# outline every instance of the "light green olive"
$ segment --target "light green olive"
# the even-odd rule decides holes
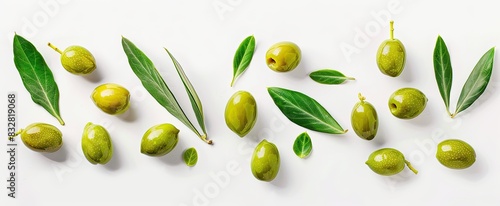
[[[402,119],[411,119],[416,117],[421,114],[424,110],[426,106],[428,100],[424,93],[419,90],[415,88],[402,88],[395,91],[390,97],[388,103],[389,108],[391,113],[396,117]]]
[[[360,94],[358,94],[358,99],[359,97],[360,102],[356,103],[351,113],[351,124],[353,129],[358,136],[363,139],[368,140],[372,140],[376,136],[378,129],[378,125],[379,125],[377,113],[373,105],[366,101],[364,97]]]
[[[402,72],[405,66],[406,59],[406,55],[405,48],[401,41],[393,37],[393,20],[390,23],[390,38],[382,42],[378,49],[376,57],[377,64],[381,72],[386,75],[393,77],[399,76]]]
[[[111,83],[106,83],[108,84],[103,84],[95,88],[91,96],[92,99],[96,106],[104,112],[113,115],[121,114],[125,112],[129,108],[130,94],[128,90],[121,86],[117,84]]]
[[[227,126],[235,133],[241,137],[243,137],[248,134],[256,123],[257,115],[257,107],[256,102],[253,96],[249,92],[245,91],[239,91],[234,94],[230,98],[227,103],[225,111],[225,121]]]
[[[20,134],[23,143],[30,149],[34,151],[41,152],[46,152],[50,153],[58,151],[61,147],[63,143],[62,134],[60,130],[54,126],[46,123],[34,123],[29,125],[25,128],[19,130],[16,134],[16,136]]]
[[[287,72],[292,70],[297,67],[301,60],[301,51],[299,47],[295,43],[291,42],[283,41],[285,42],[280,42],[275,44],[270,47],[266,53],[266,63],[271,70],[278,72]]]
[[[375,151],[371,154],[366,162],[370,169],[376,173],[380,175],[389,176],[397,174],[403,170],[406,164],[409,168],[411,170],[417,175],[418,171],[412,167],[412,165],[405,159],[403,154],[399,151],[395,149],[391,148],[384,148]]]
[[[147,130],[143,136],[141,143],[141,153],[150,156],[162,156],[167,154],[174,149],[178,142],[178,135],[179,131],[174,125],[167,123],[156,125]]]
[[[251,170],[255,178],[259,180],[269,182],[273,180],[277,175],[279,171],[280,165],[280,157],[279,152],[276,146],[272,143],[266,140],[262,140],[256,147],[253,153],[251,163]]]
[[[474,149],[467,143],[461,140],[455,139],[448,139],[450,140],[445,140],[438,144],[437,148],[436,157],[441,164],[449,168],[454,169],[463,169],[467,168],[471,166],[475,163],[476,158],[476,154]]]
[[[64,51],[61,51],[56,47],[49,43],[49,46],[61,54],[61,58],[60,58],[62,66],[69,72],[73,74],[80,75],[84,75],[92,73],[96,68],[95,58],[93,56],[87,49],[81,46],[77,46],[75,45],[67,47]]]
[[[104,164],[108,163],[111,159],[113,155],[113,148],[111,140],[109,134],[105,128],[99,125],[88,122],[84,128],[81,143],[83,152],[86,158],[90,163],[95,164]]]

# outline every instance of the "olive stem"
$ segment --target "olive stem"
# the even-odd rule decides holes
[[[53,49],[57,52],[61,54],[62,54],[62,51],[58,48],[49,42],[48,45],[50,47]]]
[[[418,174],[418,171],[413,167],[409,161],[405,160],[405,162],[409,169],[416,174]]]
[[[9,136],[8,139],[10,141],[15,137],[22,133],[23,131],[23,129],[20,129],[20,130],[16,132],[13,136]]]
[[[394,22],[392,19],[390,22],[390,39],[393,40],[394,38],[394,25],[393,27]]]
[[[358,97],[361,102],[365,101],[367,99],[360,93],[358,93]]]

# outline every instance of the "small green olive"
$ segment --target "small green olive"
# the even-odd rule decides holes
[[[113,115],[121,114],[125,112],[129,108],[130,94],[128,90],[121,86],[117,84],[111,83],[106,83],[108,84],[103,84],[95,88],[91,96],[92,99],[96,106],[104,112]]]
[[[406,57],[405,47],[400,40],[394,38],[393,31],[394,31],[393,24],[393,20],[390,23],[390,38],[382,42],[378,49],[376,57],[376,61],[380,71],[384,74],[392,77],[396,77],[400,75],[405,67]]]
[[[113,148],[111,140],[109,134],[105,128],[99,125],[88,122],[84,128],[81,144],[82,144],[82,149],[85,156],[88,161],[93,164],[105,164],[110,161],[113,155]]]
[[[392,114],[396,117],[402,119],[411,119],[416,117],[421,114],[424,110],[426,106],[428,100],[424,93],[417,89],[413,88],[401,88],[394,92],[390,97],[388,103],[389,108]]]
[[[167,123],[156,125],[148,129],[143,136],[141,143],[141,153],[150,156],[162,156],[167,154],[174,149],[178,142],[178,135],[179,131],[174,125]]]
[[[287,72],[292,70],[297,67],[301,60],[301,51],[299,47],[294,43],[285,41],[286,42],[280,42],[275,44],[270,47],[266,53],[266,63],[271,70],[278,72]]]
[[[61,51],[56,47],[49,43],[49,46],[61,54],[61,63],[64,68],[69,72],[73,74],[80,75],[84,75],[92,73],[96,69],[96,65],[95,60],[92,54],[85,48],[81,46],[77,46],[75,45],[67,47],[64,51]]]
[[[16,133],[16,137],[19,133],[21,136],[22,142],[30,149],[34,151],[41,152],[46,152],[50,153],[58,151],[61,147],[63,143],[62,134],[60,130],[54,126],[46,123],[34,123],[29,125],[25,128],[20,130]]]
[[[475,163],[476,158],[476,154],[474,149],[467,143],[461,140],[455,139],[448,139],[450,140],[445,140],[438,144],[437,148],[436,157],[440,163],[446,167],[453,169],[463,169],[467,168],[471,166]]]
[[[251,170],[255,178],[259,180],[269,182],[273,180],[277,175],[279,171],[280,165],[280,157],[279,152],[276,146],[272,143],[266,140],[262,140],[256,147],[253,153],[251,163]]]
[[[376,136],[378,129],[378,123],[379,125],[377,113],[373,105],[365,100],[365,97],[358,93],[358,97],[360,102],[356,103],[352,110],[351,117],[351,124],[353,129],[358,136],[363,139],[368,140],[372,140]]]
[[[418,171],[412,167],[412,165],[405,159],[403,154],[399,151],[395,149],[391,148],[384,148],[375,151],[371,154],[366,162],[370,169],[376,173],[380,175],[389,176],[397,174],[403,170],[406,164],[409,168],[411,170],[417,175]]]
[[[253,96],[249,92],[245,91],[239,91],[234,94],[230,98],[227,103],[225,111],[225,121],[227,126],[235,133],[241,137],[243,137],[248,134],[256,123],[257,115],[257,107],[256,102]]]

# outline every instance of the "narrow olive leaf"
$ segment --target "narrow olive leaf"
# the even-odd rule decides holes
[[[312,142],[310,137],[307,132],[304,132],[298,136],[295,141],[293,146],[293,150],[296,155],[301,158],[306,158],[310,153],[312,149]]]
[[[345,81],[350,80],[355,80],[355,78],[351,77],[347,77],[342,73],[338,71],[330,69],[321,69],[323,70],[318,70],[313,72],[309,74],[310,78],[315,81],[322,84],[327,84],[331,85],[344,83]]]
[[[124,37],[122,37],[122,44],[125,54],[127,55],[128,61],[133,71],[136,75],[141,81],[146,90],[155,98],[157,102],[161,105],[171,114],[193,131],[197,135],[201,138],[202,136],[196,129],[192,123],[189,120],[184,112],[181,108],[178,102],[173,94],[159,73],[150,59],[138,48],[130,41]]]
[[[192,167],[196,165],[198,159],[198,155],[196,149],[192,147],[188,149],[186,149],[183,153],[183,159],[186,165],[190,167]]]
[[[449,110],[450,98],[450,93],[452,85],[452,67],[448,50],[446,45],[443,39],[439,35],[438,37],[433,54],[434,70],[435,76],[439,91],[444,102],[447,112],[451,115]]]
[[[247,69],[252,59],[254,54],[255,44],[255,39],[253,35],[251,35],[244,39],[240,44],[237,50],[233,59],[233,77],[231,83],[231,87],[232,87],[236,79],[237,78]]]
[[[66,125],[60,115],[59,108],[59,90],[52,73],[42,56],[37,50],[33,44],[15,33],[13,46],[14,54],[14,63],[21,77],[23,83],[25,87],[30,94],[33,101],[37,104],[41,106],[57,119],[61,125]]]
[[[478,62],[472,71],[468,78],[463,87],[457,103],[456,110],[452,117],[454,117],[459,113],[463,111],[472,105],[481,95],[485,90],[489,82],[492,72],[493,67],[494,59],[495,48],[493,47],[484,54]]]
[[[198,122],[201,128],[204,133],[204,135],[202,135],[202,139],[204,139],[204,141],[208,141],[212,142],[210,140],[206,140],[207,136],[206,128],[204,120],[204,116],[202,104],[200,99],[195,90],[193,86],[189,80],[182,67],[179,63],[169,51],[165,48],[164,48],[167,52],[172,60],[178,74],[182,81],[190,100],[193,109]]]
[[[299,92],[276,87],[269,87],[268,92],[276,105],[288,119],[298,125],[311,130],[321,132],[333,134],[342,134],[348,131],[344,130],[330,114],[326,109],[315,100],[304,94]]]

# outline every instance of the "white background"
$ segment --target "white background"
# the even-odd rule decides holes
[[[393,0],[371,1],[275,1],[253,0],[163,1],[34,0],[30,1],[0,1],[0,55],[2,114],[6,114],[6,92],[15,91],[18,95],[18,126],[23,127],[34,122],[45,122],[55,125],[64,133],[64,147],[54,154],[40,154],[27,149],[18,138],[18,175],[16,199],[8,198],[4,187],[0,196],[0,205],[119,205],[278,205],[498,205],[500,185],[500,140],[498,136],[499,72],[496,63],[491,81],[485,93],[474,105],[454,119],[448,118],[434,78],[432,55],[437,36],[441,34],[449,47],[454,72],[450,107],[454,109],[462,86],[478,59],[491,47],[500,45],[500,16],[495,1],[415,1]],[[167,47],[183,66],[203,102],[209,135],[215,144],[210,146],[202,142],[186,127],[173,117],[148,94],[130,68],[121,45],[121,35],[130,39],[151,58],[190,116],[194,117],[183,87],[168,56],[162,47]],[[345,135],[331,135],[309,131],[314,147],[310,158],[300,159],[293,153],[292,146],[296,136],[307,130],[288,121],[273,103],[266,90],[267,86],[277,86],[304,92],[321,103],[344,128],[351,130]],[[62,126],[41,107],[33,103],[23,85],[13,62],[12,39],[14,31],[30,40],[39,50],[52,70],[60,90],[60,109],[67,126]],[[226,128],[223,115],[226,101],[237,90],[247,90],[253,94],[258,103],[258,120],[251,133],[242,139]],[[106,126],[111,135],[115,151],[113,159],[106,166],[89,164],[81,151],[80,140],[84,125],[89,121]],[[404,43],[407,53],[407,67],[399,78],[391,78],[380,73],[375,62],[375,54],[380,43],[389,37],[388,16],[395,21],[395,36]],[[181,131],[179,144],[170,154],[156,159],[139,153],[141,136],[151,126],[166,122],[174,123]],[[107,82],[119,83],[132,92],[130,111],[120,116],[109,116],[96,108],[89,97],[94,87]],[[277,178],[271,183],[257,181],[251,173],[249,163],[254,146],[264,138],[277,144],[281,157],[281,167]],[[436,144],[447,138],[463,139],[474,147],[477,154],[477,162],[468,170],[451,170],[439,164],[435,157]],[[425,93],[429,100],[424,113],[412,120],[400,120],[390,114],[387,104],[390,93],[402,87],[416,87]],[[372,172],[364,163],[371,152],[384,147],[399,149],[420,172],[415,176],[407,169],[394,177],[383,177]],[[98,69],[89,77],[75,76],[65,71],[60,64],[58,55],[46,45],[49,41],[62,49],[73,44],[84,46],[92,52],[97,61]],[[357,101],[359,91],[377,108],[380,122],[379,133],[372,142],[357,138],[350,125],[351,109]],[[273,44],[284,40],[296,42],[302,50],[302,61],[297,69],[288,73],[276,73],[267,68],[264,58],[266,50]],[[250,34],[255,35],[257,45],[252,64],[231,89],[232,58],[240,42]],[[307,73],[324,68],[336,69],[357,79],[338,86],[321,85],[309,79]],[[199,152],[199,163],[191,169],[181,161],[182,150],[194,146]],[[8,158],[5,151],[0,154],[0,166],[6,167]],[[342,50],[348,44],[355,53],[349,54]],[[6,184],[7,174],[5,168],[1,179]]]

